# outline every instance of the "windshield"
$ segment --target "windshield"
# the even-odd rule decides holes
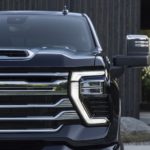
[[[0,20],[0,47],[27,48],[34,48],[39,47],[43,48],[43,47],[51,49],[64,49],[71,50],[77,52],[91,52],[95,47],[91,32],[88,24],[85,18],[81,16],[70,16],[48,15],[1,15]]]

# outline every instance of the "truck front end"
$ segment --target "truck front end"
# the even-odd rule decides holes
[[[110,80],[109,63],[105,56],[103,56],[101,48],[92,23],[86,15],[73,13],[66,14],[59,12],[23,11],[0,12],[1,19],[0,26],[0,115],[0,143],[6,148],[27,149],[32,148],[42,150],[59,150],[82,149],[94,150],[107,149],[118,149],[120,140],[119,122],[120,118],[120,102],[117,84]]]

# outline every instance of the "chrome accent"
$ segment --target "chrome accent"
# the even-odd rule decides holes
[[[80,92],[79,94],[80,90],[80,86],[79,79],[80,81],[81,77],[88,76],[96,76],[105,75],[105,71],[88,71],[84,72],[73,72],[71,78],[71,95],[73,100],[75,104],[79,110],[81,115],[86,123],[90,125],[106,124],[110,121],[106,118],[108,117],[104,117],[94,118],[90,117],[85,107],[82,103],[80,99]]]
[[[43,95],[62,94],[62,95],[67,94],[67,79],[59,79],[61,80],[56,80],[52,82],[35,82],[19,81],[0,81],[0,95]]]
[[[81,77],[90,76],[98,76],[105,75],[105,71],[84,71],[86,72],[80,71],[82,72],[73,72],[71,77],[71,81],[76,82],[74,81],[78,82],[81,78]]]
[[[2,96],[17,95],[66,95],[66,91],[56,92],[54,93],[49,90],[0,90],[0,95]]]
[[[130,40],[147,40],[148,38],[148,36],[144,35],[127,35],[127,39]]]
[[[10,108],[8,109],[17,108],[55,108],[53,107],[57,108],[61,108],[65,107],[68,108],[72,108],[72,105],[69,99],[67,98],[63,98],[65,99],[62,99],[55,104],[44,104],[46,105],[42,104],[34,104],[20,105],[0,105],[0,109],[3,108]]]
[[[55,129],[51,128],[47,129],[49,128],[39,129],[17,129],[19,130],[15,129],[14,130],[12,129],[4,130],[0,130],[0,133],[32,133],[36,132],[37,133],[50,132],[56,132],[60,130],[63,126],[64,125],[60,125],[59,127]]]
[[[50,91],[54,91],[54,93],[58,85],[59,86],[60,86],[66,83],[68,81],[66,80],[57,80],[53,82],[34,82],[18,81],[0,81],[0,88],[14,88],[12,89],[19,88],[25,88],[32,89],[32,88],[36,90],[37,89],[49,89]]]
[[[23,76],[24,77],[37,76],[37,77],[42,76],[47,76],[47,77],[51,76],[54,77],[52,76],[57,77],[66,77],[70,74],[68,73],[61,73],[57,72],[53,73],[42,73],[36,72],[38,73],[0,73],[0,78],[2,76],[13,77],[11,76],[15,76],[19,77],[17,76],[22,77]]]
[[[0,109],[4,114],[0,118],[0,123],[6,123],[6,128],[0,127],[0,133],[25,133],[30,132],[28,133],[37,132],[56,132],[61,129],[65,122],[71,120],[79,120],[79,116],[74,109],[67,95],[67,89],[68,79],[69,73],[63,72],[58,72],[52,73],[47,72],[43,73],[38,72],[36,73],[0,73],[0,96],[4,97],[3,103],[0,103]],[[33,97],[39,95],[45,95],[44,101],[43,103],[41,98],[35,105],[34,101],[30,102],[30,100],[24,103],[20,102],[19,97],[15,103],[11,103],[11,96],[19,96],[19,94],[21,99],[25,95],[27,96],[23,100],[24,102],[29,95],[34,95]],[[58,123],[59,127],[57,125],[56,129],[50,124],[44,124],[48,122]],[[28,112],[29,109],[30,115],[27,115],[21,111],[23,109]],[[17,115],[15,112],[16,110],[22,113],[16,117]],[[37,77],[44,78],[44,81],[39,81]],[[32,116],[32,108],[36,109],[36,111]],[[35,128],[32,124],[30,128],[30,120],[35,124]],[[38,113],[42,110],[43,112],[45,107],[45,113]],[[9,114],[5,114],[5,110],[9,112]],[[18,124],[18,128],[15,127],[15,123]],[[7,102],[5,103],[4,101],[6,96]],[[25,122],[25,125],[22,125],[22,121]],[[49,112],[52,108],[54,111]],[[16,81],[12,79],[15,77]],[[34,79],[36,77],[33,81],[29,79]],[[10,96],[10,102],[8,101]],[[11,115],[11,111],[14,113]],[[12,121],[13,125],[10,125]],[[7,96],[9,96],[8,98],[7,100]],[[50,96],[50,100],[48,99]],[[54,101],[53,99],[54,96]],[[46,105],[45,103],[46,100]],[[55,112],[56,109],[56,114]],[[37,127],[36,125],[37,122]]]
[[[8,50],[13,52],[14,51],[19,51],[17,52],[22,51],[23,51],[27,53],[29,55],[25,57],[10,57],[4,56],[0,56],[0,60],[9,60],[20,59],[21,60],[26,59],[30,59],[35,55],[31,50],[27,49],[24,50],[23,48],[23,50],[19,49],[7,49],[3,48],[5,49],[0,49],[0,51],[3,50],[3,51],[7,51]]]
[[[107,81],[109,77],[108,76],[108,71],[109,70],[105,69],[105,74]]]
[[[135,47],[149,47],[149,44],[135,44]]]
[[[53,117],[45,116],[36,116],[20,117],[0,117],[0,121],[49,121],[58,120],[56,121],[63,120],[72,120],[79,119],[79,117],[75,111],[63,111],[61,112],[57,115]]]
[[[135,41],[135,44],[149,44],[149,41]]]
[[[34,53],[30,50],[26,50],[28,53],[30,55],[24,58],[29,59],[33,57],[34,55]]]

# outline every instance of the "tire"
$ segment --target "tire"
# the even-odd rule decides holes
[[[124,150],[124,145],[121,141],[120,146],[120,150]]]

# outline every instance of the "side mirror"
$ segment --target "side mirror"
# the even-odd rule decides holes
[[[149,44],[149,40],[148,36],[142,35],[127,35],[126,40],[127,50],[127,54],[126,56],[122,55],[116,56],[113,57],[113,62],[114,66],[118,66],[133,67],[142,67],[150,65],[150,53]]]

